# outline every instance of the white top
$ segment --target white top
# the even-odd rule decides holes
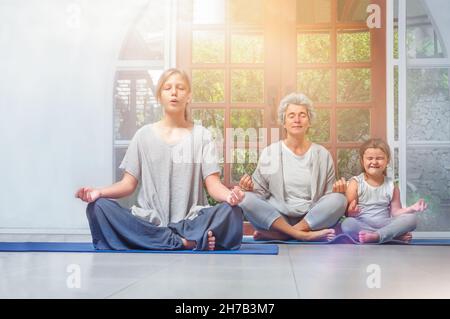
[[[184,219],[196,217],[199,210],[208,205],[206,194],[203,187],[203,181],[207,176],[220,171],[217,161],[217,155],[215,143],[209,131],[202,126],[194,125],[192,131],[176,144],[166,144],[153,128],[153,124],[143,126],[137,131],[130,144],[120,167],[135,177],[141,182],[136,205],[131,208],[134,215],[160,226],[166,226],[171,222],[177,222]]]
[[[361,211],[357,217],[366,220],[370,220],[374,222],[388,218],[390,218],[390,205],[393,197],[394,183],[392,179],[385,176],[383,184],[379,186],[370,186],[365,180],[364,173],[351,178],[358,182],[358,206],[360,207]]]
[[[310,209],[311,203],[311,182],[312,176],[311,172],[312,168],[311,155],[311,146],[305,154],[301,155],[297,155],[282,142],[283,162],[283,170],[285,185],[285,203],[290,212],[301,216],[307,213]]]

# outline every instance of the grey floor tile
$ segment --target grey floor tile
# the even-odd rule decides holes
[[[448,252],[448,248],[442,246],[440,250],[433,247],[434,252],[430,254],[429,247],[407,246],[367,246],[336,245],[325,246],[291,247],[291,257],[293,261],[293,270],[301,298],[433,298],[437,296],[444,298],[450,297],[449,281],[450,273],[447,269],[435,273],[429,272],[426,265],[437,264],[444,251]],[[378,272],[380,281],[373,281]],[[443,280],[447,282],[442,289]],[[379,283],[379,287],[375,284]]]
[[[221,256],[215,255],[207,256],[186,256],[180,263],[172,264],[139,282],[110,297],[115,298],[210,298],[215,299],[238,298],[297,298],[295,283],[288,258],[281,256]]]
[[[0,284],[0,298],[104,298],[152,274],[156,271],[177,261],[178,255],[108,254],[70,253],[0,253],[0,268],[3,274]],[[76,271],[79,275],[79,281],[80,287],[74,287],[71,280]]]

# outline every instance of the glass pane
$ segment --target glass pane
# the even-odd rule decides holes
[[[115,139],[131,139],[136,129],[135,122],[133,122],[131,114],[131,79],[120,79],[116,81],[115,90],[115,97],[114,120],[114,133]]]
[[[338,32],[337,37],[337,56],[338,62],[369,62],[371,58],[371,39],[369,31],[360,31],[357,30],[353,31]]]
[[[223,63],[225,59],[225,37],[223,32],[199,31],[193,31],[192,48],[192,63]]]
[[[394,0],[394,19],[393,23],[394,35],[394,42],[393,46],[394,52],[393,52],[395,60],[396,59],[398,59],[398,48],[398,25],[399,9],[399,5],[398,0]]]
[[[394,159],[393,163],[394,167],[393,166],[394,172],[393,172],[395,182],[396,181],[398,181],[399,177],[399,150],[400,149],[396,148],[394,150]]]
[[[257,149],[234,149],[232,152],[231,176],[231,183],[238,183],[241,177],[245,174],[252,175],[257,166],[258,158],[258,153]]]
[[[264,63],[264,39],[262,35],[235,35],[237,34],[231,36],[231,63]]]
[[[154,91],[157,78],[153,79],[147,72],[118,72],[115,88],[114,119],[114,135],[116,140],[130,140],[138,129],[144,125],[152,123],[161,119],[162,114],[162,110],[160,106],[156,101]],[[160,76],[158,74],[151,76]]]
[[[338,0],[338,22],[365,22],[368,15],[367,10],[370,0]]]
[[[338,91],[338,102],[369,102],[371,99],[371,70],[368,68],[354,68],[350,69],[337,69]]]
[[[210,130],[212,134],[215,139],[223,140],[224,134],[224,123],[225,113],[223,109],[192,109],[192,118],[195,124],[200,125]]]
[[[428,209],[425,213],[418,214],[419,220],[417,231],[450,231],[450,164],[450,148],[446,147],[434,148],[428,147],[426,148],[408,148],[406,156],[407,166],[407,205],[413,205],[419,198],[424,198],[428,205]]]
[[[314,103],[325,103],[330,102],[330,91],[331,71],[327,69],[300,69],[297,73],[297,91],[303,93],[309,97]]]
[[[397,142],[399,135],[399,89],[399,85],[398,87],[399,81],[398,66],[394,66],[394,137]]]
[[[407,52],[408,58],[439,58],[446,57],[442,49],[441,43],[438,39],[438,35],[434,31],[433,27],[430,25],[422,25],[414,27],[411,26],[407,28]]]
[[[202,102],[211,103],[217,103],[224,102],[225,72],[222,70],[193,70],[192,73],[193,95],[193,102],[196,103]]]
[[[233,24],[251,24],[262,25],[264,21],[264,1],[260,0],[248,0],[244,1],[240,0],[230,0],[230,22]]]
[[[330,60],[330,33],[322,33],[316,32],[314,33],[301,33],[297,35],[297,63],[328,63]]]
[[[224,125],[225,111],[222,109],[193,109],[191,112],[194,123],[198,125],[201,125],[206,128],[210,131],[215,141],[217,153],[217,158],[220,165],[221,171],[221,175],[223,178],[224,158]]]
[[[155,97],[148,86],[148,79],[137,79],[136,82],[136,125],[138,129],[144,125],[155,121],[160,119],[161,113],[160,108],[156,106],[156,101]],[[149,107],[149,100],[152,100],[153,104],[156,108]],[[158,112],[156,115],[154,111]]]
[[[362,142],[370,138],[370,110],[366,109],[338,109],[337,112],[337,136],[339,142]]]
[[[126,39],[123,44],[120,54],[120,59],[125,60],[164,60],[164,30],[166,21],[165,16],[166,7],[155,0],[151,0],[147,7],[146,11],[129,32]]]
[[[337,165],[338,167],[338,171],[337,178],[345,177],[347,180],[353,176],[359,175],[362,171],[361,170],[359,156],[359,149],[338,149],[338,161]]]
[[[449,83],[448,79],[449,69],[439,69],[413,69],[407,71],[407,112],[406,116],[407,136],[407,141],[450,141],[450,110]]]
[[[309,24],[326,23],[330,23],[331,19],[331,0],[313,0],[315,1],[307,0],[297,0],[297,24]]]
[[[231,73],[231,97],[233,103],[237,102],[246,103],[263,103],[264,99],[264,70],[233,70]]]
[[[243,142],[247,141],[252,142],[258,142],[258,136],[260,141],[263,137],[263,132],[258,129],[265,127],[264,126],[264,111],[259,109],[231,109],[231,126],[233,129],[232,134],[235,136],[232,138],[238,142]]]
[[[323,143],[330,142],[330,118],[331,114],[329,109],[315,109],[314,113],[314,117],[311,123],[311,127],[309,133],[309,137],[311,141],[318,143]]]
[[[398,29],[398,25],[397,23],[394,27],[394,44],[393,51],[394,49],[393,55],[394,53],[394,59],[398,59],[399,57],[399,38]]]
[[[434,28],[431,20],[428,14],[428,10],[424,8],[422,1],[415,0],[407,1],[407,33],[406,37],[407,47],[407,54],[409,58],[434,58],[447,57],[442,48],[442,42],[439,35]]]
[[[194,0],[193,5],[193,24],[223,24],[225,20],[224,18],[225,8],[224,0]]]

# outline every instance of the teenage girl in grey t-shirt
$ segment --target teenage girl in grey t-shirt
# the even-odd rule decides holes
[[[105,188],[97,188],[83,187],[77,191],[76,196],[89,203],[87,210],[87,215],[94,245],[97,249],[155,249],[164,250],[187,249],[207,250],[220,249],[239,249],[242,238],[242,211],[237,205],[242,201],[244,194],[237,186],[231,191],[221,183],[217,161],[215,145],[210,133],[201,126],[193,125],[187,118],[187,106],[191,99],[191,84],[188,76],[184,71],[177,69],[169,69],[162,74],[157,86],[157,98],[164,108],[164,115],[162,121],[142,127],[134,136],[120,167],[125,171],[122,181]],[[133,193],[137,186],[141,182],[137,204],[130,209],[121,207],[114,199],[125,197]],[[223,203],[212,207],[208,207],[203,183],[213,199]]]
[[[401,207],[399,188],[395,186],[393,180],[385,175],[387,166],[390,160],[390,152],[389,147],[385,142],[380,139],[371,139],[364,143],[360,149],[360,158],[364,173],[352,178],[347,189],[346,194],[349,205],[347,212],[347,217],[341,225],[342,231],[362,243],[383,243],[396,239],[408,241],[412,238],[409,232],[415,229],[417,224],[416,213],[424,211],[427,207],[427,205],[422,198],[412,206],[405,208]]]

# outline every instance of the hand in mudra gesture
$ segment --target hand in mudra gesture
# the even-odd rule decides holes
[[[252,180],[251,176],[247,175],[249,174],[244,174],[240,180],[239,185],[240,188],[244,191],[253,191],[254,184]]]
[[[83,187],[78,190],[75,195],[76,198],[79,198],[84,201],[89,203],[92,202],[93,202],[99,198],[100,198],[101,194],[99,190],[94,188],[87,187]]]
[[[340,193],[341,193],[345,194],[347,187],[347,182],[343,176],[342,178],[336,181],[333,185],[333,192]]]

